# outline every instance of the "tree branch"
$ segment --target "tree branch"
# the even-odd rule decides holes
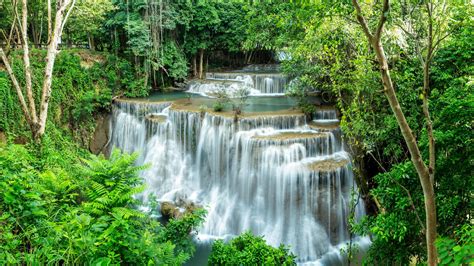
[[[37,132],[38,136],[43,135],[45,130],[46,124],[49,101],[51,96],[52,75],[54,66],[55,59],[57,54],[57,49],[59,42],[61,38],[63,23],[67,19],[63,16],[71,2],[71,0],[64,0],[59,6],[56,13],[54,27],[49,45],[46,59],[47,63],[46,64],[43,84],[42,89],[42,95],[40,105],[40,110],[39,123],[40,127]],[[71,10],[69,8],[69,13]]]
[[[23,58],[25,71],[26,93],[27,99],[29,106],[32,123],[37,124],[37,117],[35,104],[32,87],[32,73],[30,63],[29,51],[27,30],[28,28],[28,21],[27,0],[22,0],[22,30],[23,52]]]
[[[381,168],[381,169],[389,175],[390,179],[406,192],[412,208],[423,231],[425,231],[425,227],[417,211],[412,198],[410,191],[404,186],[395,179],[383,166],[370,151],[369,153],[371,156]]]
[[[384,0],[383,2],[383,6],[376,31],[375,37],[378,41],[379,40],[381,39],[381,35],[383,28],[384,25],[387,19],[389,10],[389,2],[388,0]]]
[[[352,0],[352,2],[354,6],[356,11],[357,19],[363,30],[365,34],[369,40],[369,42],[372,42],[373,38],[373,36],[371,32],[363,15],[362,14],[361,8],[357,0]]]
[[[0,56],[12,81],[14,87],[17,95],[18,96],[21,108],[25,116],[28,123],[31,124],[32,119],[31,118],[28,108],[23,95],[22,90],[15,76],[7,58],[2,48],[0,48]]]
[[[76,0],[72,0],[72,2],[71,6],[67,12],[67,13],[61,25],[61,29],[60,32],[62,33],[67,20],[69,18],[70,14],[74,7],[76,2]],[[69,3],[65,3],[65,5],[69,5]],[[68,2],[67,0],[66,2]]]

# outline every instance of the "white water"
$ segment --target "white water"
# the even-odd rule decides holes
[[[208,211],[205,223],[199,231],[199,239],[229,238],[248,230],[258,235],[263,235],[270,244],[277,246],[281,243],[289,245],[301,264],[343,265],[345,259],[336,251],[350,239],[347,227],[352,188],[356,189],[352,174],[349,155],[343,150],[339,130],[313,129],[307,126],[303,115],[272,115],[241,118],[237,123],[231,118],[206,113],[203,117],[200,113],[171,109],[168,103],[117,102],[114,106],[112,125],[112,145],[128,152],[140,151],[139,164],[151,164],[150,168],[141,173],[148,188],[140,197],[146,203],[150,194],[154,194],[161,201],[191,201],[206,207]],[[338,120],[335,110],[320,110],[314,116],[320,122]],[[361,217],[365,212],[362,202],[355,207],[356,216]],[[155,114],[160,120],[149,119],[149,114]],[[329,166],[317,168],[326,162]]]
[[[206,74],[206,80],[190,82],[187,92],[200,94],[204,96],[208,96],[212,97],[220,90],[224,90],[228,93],[230,97],[236,97],[237,92],[241,90],[247,90],[251,96],[255,96],[284,95],[288,81],[287,77],[279,73],[255,73],[233,72],[210,72]]]

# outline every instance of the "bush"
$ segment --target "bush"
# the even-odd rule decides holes
[[[227,244],[220,240],[215,241],[212,247],[212,251],[208,261],[208,265],[296,265],[295,261],[295,257],[285,246],[281,245],[277,248],[268,245],[262,237],[256,236],[249,232],[246,232],[231,241]]]
[[[223,110],[224,108],[224,104],[222,102],[218,101],[214,103],[213,106],[213,111],[218,112],[224,111]]]
[[[455,239],[443,237],[438,238],[436,243],[438,250],[440,262],[440,265],[472,265],[474,262],[474,229],[472,224],[467,224],[458,229],[455,233]]]
[[[134,166],[136,155],[121,154],[118,150],[113,151],[109,161],[102,157],[92,156],[78,164],[71,160],[72,155],[57,156],[71,151],[59,152],[50,147],[40,147],[41,153],[36,154],[29,151],[24,145],[0,146],[0,264],[99,264],[178,265],[184,263],[190,256],[194,250],[189,234],[202,222],[204,214],[202,210],[186,215],[183,219],[170,222],[167,226],[163,226],[148,213],[137,211],[138,201],[132,196],[143,190],[142,180],[136,175],[143,167]]]

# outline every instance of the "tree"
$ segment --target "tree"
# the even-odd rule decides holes
[[[434,142],[433,135],[429,136],[430,140],[430,147],[429,166],[424,162],[416,139],[410,127],[400,106],[390,74],[389,66],[381,40],[384,26],[388,18],[390,7],[389,0],[384,0],[382,6],[375,31],[371,30],[365,17],[361,6],[357,0],[351,0],[355,9],[358,21],[372,48],[375,52],[380,69],[385,95],[396,118],[400,129],[411,156],[411,159],[419,178],[423,190],[426,218],[426,240],[428,259],[428,265],[437,265],[437,255],[435,243],[437,235],[436,209],[434,187],[434,169],[430,168],[435,166]],[[427,100],[423,100],[423,110],[428,127],[431,127],[431,122],[427,105]]]
[[[184,45],[185,49],[193,58],[193,72],[201,79],[203,78],[204,60],[204,52],[212,46],[213,37],[221,21],[218,15],[218,12],[214,4],[210,3],[198,2],[193,8],[191,13],[193,18],[185,31],[185,41]],[[196,53],[199,53],[199,68],[196,70],[198,63],[197,64]]]
[[[41,99],[39,103],[39,115],[37,112],[35,99],[33,94],[32,75],[32,70],[30,64],[28,33],[28,5],[27,0],[22,0],[22,7],[21,24],[18,20],[20,30],[23,50],[23,59],[25,71],[25,79],[26,101],[23,92],[23,88],[19,83],[11,67],[8,59],[2,48],[0,48],[0,56],[12,81],[14,87],[18,96],[21,107],[31,131],[34,140],[39,141],[44,134],[48,112],[48,106],[51,95],[52,75],[56,56],[58,52],[58,46],[60,42],[64,26],[75,4],[75,0],[58,0],[56,8],[56,14],[54,20],[54,26],[49,26],[53,24],[52,19],[48,19],[48,28],[52,30],[48,32],[49,42],[46,59],[47,63],[44,72],[44,77],[43,81]],[[48,10],[51,10],[51,2],[48,0]]]
[[[104,22],[106,18],[106,14],[114,9],[114,5],[112,4],[111,0],[79,0],[77,3],[75,12],[71,16],[71,22],[69,27],[73,29],[74,32],[81,33],[86,35],[91,50],[95,50],[95,43],[94,38],[98,33],[99,29]]]

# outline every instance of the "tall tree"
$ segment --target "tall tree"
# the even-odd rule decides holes
[[[56,56],[58,52],[58,46],[60,42],[64,26],[74,6],[76,0],[57,0],[56,11],[54,24],[49,17],[48,25],[54,25],[48,34],[49,41],[46,58],[46,62],[41,93],[41,99],[39,103],[39,115],[36,109],[36,102],[33,94],[32,75],[32,70],[30,64],[30,60],[28,34],[28,4],[27,0],[22,0],[22,9],[21,22],[18,21],[21,32],[21,36],[23,52],[23,58],[25,78],[25,89],[20,85],[11,67],[8,59],[2,48],[0,48],[0,55],[11,79],[19,100],[21,107],[31,131],[34,140],[39,141],[44,134],[48,112],[48,107],[51,95],[52,76]],[[48,0],[48,10],[51,10],[50,2]],[[22,91],[26,90],[26,101]]]
[[[411,156],[411,160],[416,170],[423,190],[425,207],[426,221],[426,238],[428,265],[437,265],[437,253],[435,243],[437,235],[436,209],[434,187],[434,169],[435,161],[434,141],[432,132],[431,121],[427,104],[427,99],[423,99],[423,109],[428,129],[428,134],[430,146],[430,153],[428,166],[424,161],[422,156],[415,136],[412,131],[400,106],[390,73],[388,61],[381,41],[384,25],[387,21],[389,15],[390,7],[389,0],[384,0],[381,7],[379,17],[374,30],[371,29],[363,12],[363,9],[357,0],[351,0],[356,12],[357,20],[361,27],[376,55],[380,70],[385,95],[395,116],[400,129]],[[424,72],[429,71],[424,64]],[[431,61],[432,54],[427,56]],[[427,50],[432,53],[432,47]],[[423,90],[427,89],[427,83]],[[430,37],[428,41],[433,41]],[[424,98],[428,97],[424,93]]]

